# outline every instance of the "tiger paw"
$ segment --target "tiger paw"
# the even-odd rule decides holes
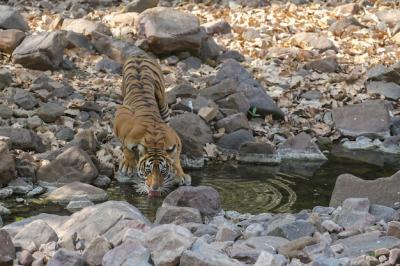
[[[188,174],[184,174],[181,176],[177,176],[176,178],[176,182],[177,182],[179,186],[185,185],[187,186],[191,185],[191,176]]]
[[[128,176],[129,176],[134,173],[134,167],[135,167],[133,162],[123,159],[120,162],[119,169],[118,171],[122,174]]]

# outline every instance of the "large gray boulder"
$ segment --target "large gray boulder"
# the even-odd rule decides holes
[[[145,266],[152,266],[148,261],[150,256],[150,252],[148,248],[147,248],[137,241],[127,240],[127,241],[111,250],[107,252],[103,258],[101,265],[106,266],[126,265]]]
[[[375,101],[369,101],[359,104],[350,105],[333,109],[332,113],[335,126],[344,136],[356,137],[358,136],[381,137],[386,137],[390,136],[390,117],[388,109],[384,102],[384,101],[377,100]]]
[[[90,183],[98,176],[98,171],[92,161],[90,157],[85,151],[78,147],[72,146],[59,155],[52,161],[48,164],[41,166],[38,171],[37,175],[39,182],[44,182],[60,184],[64,184],[75,181]]]
[[[22,42],[14,51],[12,55],[12,59],[13,63],[22,65],[27,68],[41,70],[55,70],[59,68],[63,60],[64,49],[66,45],[66,41],[64,35],[61,31],[55,31],[50,33],[46,32],[40,33],[36,35],[31,35],[26,37]]]
[[[25,32],[30,30],[29,29],[29,25],[28,24],[22,16],[17,10],[10,6],[2,5],[0,5],[0,28],[3,29],[18,29]]]
[[[84,199],[89,200],[93,202],[105,201],[108,197],[106,192],[101,189],[88,184],[83,183],[79,182],[73,182],[65,185],[51,192],[47,197],[47,199],[53,202],[62,203],[66,204],[69,202]]]
[[[302,132],[302,133],[290,138],[281,145],[278,149],[278,153],[283,159],[300,160],[305,160],[314,161],[327,160],[324,154],[320,151],[318,146],[307,133]]]
[[[361,197],[368,198],[371,204],[378,204],[390,207],[394,206],[395,203],[400,201],[399,189],[400,185],[400,171],[389,177],[384,177],[373,180],[364,180],[353,175],[349,174],[343,174],[338,177],[330,201],[330,206],[340,206],[344,200],[351,197]]]
[[[199,19],[194,15],[173,9],[161,7],[157,7],[148,9],[141,14],[138,21],[138,34],[146,39],[152,51],[157,54],[161,54],[176,53],[182,51],[199,52],[204,34],[200,30]]]
[[[37,220],[24,226],[14,237],[13,240],[14,245],[22,249],[27,250],[31,252],[37,251],[42,244],[46,244],[53,241],[58,241],[58,237],[56,232],[45,222],[41,220]]]
[[[44,152],[46,149],[42,141],[41,137],[32,131],[27,129],[19,128],[4,127],[0,127],[0,136],[5,136],[11,139],[12,144],[11,147],[13,149],[20,149],[26,151],[35,150],[33,151],[40,152]]]

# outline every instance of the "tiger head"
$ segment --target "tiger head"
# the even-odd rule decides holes
[[[181,148],[181,144],[174,131],[165,126],[165,130],[157,132],[149,132],[145,134],[140,143],[136,145],[136,149],[138,157],[137,172],[139,178],[136,183],[137,191],[141,193],[147,194],[150,196],[157,196],[169,192],[175,183],[174,180],[175,172],[174,163],[179,157]]]

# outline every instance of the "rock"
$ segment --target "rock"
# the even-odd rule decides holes
[[[84,199],[82,200],[74,200],[70,201],[66,207],[67,210],[71,212],[76,212],[86,207],[93,206],[94,204],[93,202],[89,200]],[[88,196],[84,195],[81,197],[85,198]],[[81,198],[79,195],[77,198]]]
[[[388,236],[392,236],[397,238],[400,239],[400,222],[396,221],[390,221],[388,224],[387,234]]]
[[[239,150],[239,155],[237,158],[238,162],[245,163],[268,164],[277,164],[281,161],[279,157],[273,147],[268,143],[246,142],[241,144]]]
[[[176,131],[182,142],[182,154],[183,154],[190,158],[203,158],[203,148],[206,143],[213,143],[212,134],[210,127],[197,115],[192,113],[185,113],[183,114],[172,117],[169,123],[172,128]]]
[[[228,134],[229,133],[236,131],[240,129],[249,129],[250,127],[246,116],[242,113],[238,113],[238,114],[228,116],[218,121],[216,125],[217,129],[220,128],[224,128]]]
[[[291,39],[293,44],[303,49],[315,49],[320,51],[318,52],[323,52],[327,50],[336,50],[334,43],[325,36],[319,33],[306,32],[302,32],[294,35]]]
[[[98,52],[105,55],[114,60],[120,64],[123,64],[128,57],[132,56],[142,55],[146,53],[134,44],[120,40],[116,40],[109,36],[98,32],[93,32],[91,36],[91,40],[93,44]]]
[[[38,103],[37,99],[35,98],[31,92],[26,91],[22,89],[16,89],[15,94],[13,98],[15,103],[20,107],[26,110],[32,110]]]
[[[0,199],[5,199],[11,197],[13,193],[13,190],[12,189],[7,187],[8,188],[4,188],[0,189]]]
[[[87,129],[83,130],[79,130],[72,141],[70,142],[71,144],[80,148],[85,151],[89,154],[95,154],[97,150],[97,141],[93,129]]]
[[[327,231],[331,233],[335,232],[338,233],[342,231],[343,230],[342,227],[337,224],[331,220],[324,220],[321,224],[322,227]]]
[[[48,195],[47,199],[54,202],[61,203],[67,203],[71,201],[81,200],[83,198],[87,198],[87,200],[95,202],[104,201],[108,199],[107,193],[103,190],[99,188],[95,187],[91,185],[74,181],[76,182],[69,183],[53,191]]]
[[[230,50],[228,51],[227,51],[218,56],[217,61],[218,63],[222,63],[224,60],[231,59],[235,60],[239,62],[243,62],[245,59],[245,58],[242,54],[235,50]]]
[[[37,220],[30,223],[25,226],[14,236],[13,241],[14,245],[23,249],[33,252],[39,249],[40,245],[48,243],[52,241],[58,241],[58,237],[56,232],[45,222],[41,220]]]
[[[299,220],[294,222],[281,225],[276,228],[268,233],[268,235],[273,236],[283,237],[289,240],[293,240],[306,236],[311,236],[315,231],[315,230],[314,226],[310,223],[305,221]]]
[[[205,242],[201,239],[197,239],[194,243],[191,249],[184,251],[180,260],[180,266],[191,266],[198,265],[211,266],[215,265],[222,266],[237,266],[242,265],[237,261],[232,259],[222,252],[214,248],[210,245]]]
[[[240,146],[244,143],[249,142],[253,142],[256,140],[255,139],[250,131],[243,129],[241,129],[236,131],[229,134],[227,134],[221,137],[221,139],[217,142],[218,146],[219,146],[225,149],[238,150]]]
[[[5,5],[0,5],[0,28],[5,29],[18,29],[25,32],[30,30],[28,29],[30,29],[28,24],[20,13],[15,9],[9,6]]]
[[[195,69],[196,70],[200,68],[202,63],[202,62],[199,58],[191,56],[181,61],[177,64],[178,68],[185,72],[191,69]]]
[[[333,73],[338,71],[339,69],[339,65],[337,62],[337,61],[336,57],[328,57],[326,58],[314,60],[307,64],[307,67],[314,70],[315,71],[321,73]]]
[[[82,255],[85,263],[89,265],[97,266],[98,265],[102,265],[103,258],[106,253],[110,250],[111,250],[111,244],[104,237],[100,236],[91,241],[85,249]]]
[[[152,266],[148,261],[150,256],[150,250],[137,241],[129,240],[119,246],[107,252],[103,258],[102,265],[106,266],[123,265]]]
[[[0,69],[0,90],[2,90],[7,87],[11,84],[13,80],[13,76],[12,73],[5,69]]]
[[[387,108],[383,101],[376,100],[378,101],[370,101],[359,104],[350,105],[343,107],[333,109],[332,114],[335,125],[344,136],[348,136],[355,137],[359,136],[380,137],[385,137],[389,136],[390,116]]]
[[[257,112],[258,113],[265,116],[266,115],[272,114],[275,118],[280,119],[284,117],[284,114],[272,99],[266,92],[259,82],[253,78],[251,74],[238,62],[232,59],[226,59],[221,64],[214,80],[213,79],[213,84],[216,84],[228,79],[233,79],[233,81],[237,83],[237,85],[233,85],[231,80],[232,87],[231,91],[244,93],[251,107],[256,108]]]
[[[181,226],[170,224],[166,224],[155,227],[148,232],[146,236],[146,242],[151,252],[151,257],[155,265],[176,265],[179,261],[179,259],[184,251],[190,248],[195,239],[189,230]]]
[[[389,25],[393,26],[398,22],[400,21],[400,10],[396,9],[387,9],[376,13],[376,15],[380,21],[387,23]]]
[[[84,265],[84,261],[82,256],[78,252],[72,251],[67,250],[67,249],[62,248],[58,250],[57,250],[53,257],[49,260],[47,265],[50,266],[68,265],[71,266],[82,266]]]
[[[200,25],[204,28],[206,33],[210,35],[219,34],[226,34],[231,33],[231,27],[229,23],[223,20],[219,20],[217,21],[213,21]]]
[[[384,96],[389,99],[396,100],[400,99],[400,85],[397,84],[393,82],[375,81],[370,81],[366,83],[367,92],[372,93],[376,93]]]
[[[70,31],[66,31],[65,36],[66,42],[67,40],[67,44],[66,48],[71,49],[76,48],[80,49],[84,49],[88,51],[93,51],[93,46],[90,42],[89,38],[86,36],[84,34],[75,32],[76,31],[68,30]]]
[[[29,197],[35,197],[42,194],[46,192],[46,189],[42,187],[38,186],[37,187],[28,192],[26,196]]]
[[[348,3],[350,4],[346,4],[338,6],[334,9],[336,16],[341,16],[345,17],[351,15],[357,14],[361,9],[359,5],[356,3]]]
[[[341,175],[337,178],[335,186],[331,197],[330,206],[339,206],[346,199],[350,197],[364,197],[368,198],[371,204],[378,204],[386,206],[394,206],[394,203],[399,201],[398,197],[396,196],[398,191],[397,187],[399,186],[400,178],[400,172],[398,172],[390,177],[382,178],[378,178],[374,180],[364,180],[357,177],[349,174],[345,174]],[[385,191],[385,193],[376,193],[376,191]]]
[[[65,128],[60,129],[55,135],[58,140],[69,141],[73,139],[74,137],[74,130],[68,127],[63,127]]]
[[[10,138],[12,143],[12,149],[20,149],[26,151],[34,150],[37,152],[44,152],[46,149],[42,142],[42,140],[40,136],[39,136],[35,133],[33,131],[21,128],[1,127],[0,128],[0,136],[5,136]]]
[[[192,222],[197,223],[202,223],[202,219],[199,210],[193,208],[185,207],[166,206],[158,208],[155,221],[154,223],[157,224],[167,224],[171,223],[178,224],[188,223]]]
[[[46,103],[42,105],[37,112],[37,114],[43,121],[47,123],[51,123],[55,122],[57,118],[63,115],[64,115],[65,108],[61,105],[57,103]]]
[[[215,238],[216,241],[224,242],[225,241],[234,241],[241,235],[239,229],[239,228],[233,226],[223,225],[219,227],[216,235]]]
[[[157,6],[159,2],[159,0],[133,0],[125,6],[122,10],[123,13],[130,12],[135,12],[140,13],[146,10],[146,9],[153,8]]]
[[[21,195],[25,195],[26,194],[33,189],[33,186],[29,183],[31,182],[27,183],[23,178],[17,177],[19,178],[13,179],[10,183],[9,181],[8,187],[12,189],[13,190],[13,194]]]
[[[8,54],[12,54],[12,53],[17,46],[22,42],[25,37],[25,33],[22,31],[15,29],[9,29],[7,30],[0,30],[0,51],[4,52]]]
[[[379,264],[380,263],[378,259],[372,256],[364,255],[358,257],[357,258],[353,258],[351,262],[351,265],[358,266],[368,265],[375,266]]]
[[[400,262],[400,249],[398,248],[396,248],[391,250],[389,255],[389,259],[388,261],[390,265],[394,265]]]
[[[199,210],[202,215],[208,216],[212,216],[218,213],[221,209],[221,203],[220,198],[218,192],[214,189],[210,187],[203,186],[193,187],[189,186],[180,187],[172,192],[164,199],[162,207],[168,206],[189,207],[194,208]]]
[[[358,20],[351,16],[343,18],[342,18],[335,22],[330,25],[329,29],[334,35],[339,36],[340,36],[345,33],[349,32],[350,33],[353,31],[366,27],[361,24],[360,24]]]
[[[312,264],[314,266],[332,266],[330,265],[345,266],[350,265],[350,260],[347,258],[338,259],[334,258],[328,258],[324,256],[320,256],[316,257]]]
[[[66,45],[66,42],[63,33],[59,31],[49,33],[45,32],[34,35],[27,36],[22,42],[14,51],[12,55],[12,61],[16,64],[20,64],[25,67],[28,68],[40,70],[55,70],[59,68],[63,60],[64,49]]]
[[[283,257],[279,257],[282,255],[274,255],[264,251],[262,251],[255,264],[253,265],[256,266],[282,266],[287,265],[287,260]]]
[[[118,74],[122,73],[122,65],[116,61],[107,58],[103,58],[98,62],[96,63],[95,68],[98,71],[100,71],[113,74]]]
[[[29,251],[25,250],[23,250],[19,256],[19,258],[18,260],[21,265],[31,265],[34,260],[33,256],[32,255]]]
[[[391,249],[398,246],[400,244],[400,240],[396,238],[389,236],[380,236],[380,231],[374,231],[362,234],[361,234],[343,239],[338,240],[333,243],[334,245],[341,244],[344,248],[342,253],[336,255],[337,258],[354,257],[362,255],[367,254],[381,248],[386,248]]]
[[[100,175],[93,181],[93,185],[97,187],[103,188],[107,188],[111,183],[111,179],[107,176],[103,175]]]
[[[217,101],[223,99],[228,96],[237,92],[236,87],[237,87],[237,83],[233,80],[228,78],[210,87],[205,88],[200,91],[200,95],[204,96],[205,97],[214,101]]]
[[[303,237],[290,241],[290,242],[283,245],[278,248],[278,253],[290,258],[298,257],[302,252],[302,251],[305,247],[313,245],[319,243],[320,241],[315,237],[305,236],[307,237]]]
[[[213,119],[217,117],[218,113],[218,108],[212,107],[203,107],[198,111],[198,115],[207,122],[209,122],[213,120]]]
[[[265,230],[262,224],[258,223],[253,223],[246,227],[246,228],[242,234],[244,238],[244,239],[248,239],[252,237],[257,237],[261,235]]]
[[[130,228],[136,228],[145,231],[149,230],[150,222],[133,206],[125,202],[111,201],[106,202],[89,207],[87,207],[71,215],[60,227],[57,232],[59,233],[60,239],[65,241],[77,232],[78,238],[82,241],[85,246],[96,237],[100,236],[104,236],[109,242],[115,246],[121,243],[124,233]]]
[[[16,174],[15,164],[15,160],[13,156],[7,152],[0,152],[0,187],[7,184],[12,180],[15,178]]]
[[[34,129],[42,125],[43,123],[43,121],[37,116],[32,116],[34,117],[29,117],[27,120],[27,125],[29,129]]]
[[[217,103],[220,108],[224,108],[238,110],[236,111],[243,113],[245,116],[250,108],[250,105],[247,99],[243,93],[234,93],[219,101]]]
[[[397,71],[399,70],[394,67],[387,67],[383,65],[376,65],[376,66],[369,69],[367,73],[368,78],[368,81],[380,81],[393,82],[399,84],[400,73]]]
[[[349,198],[344,200],[342,204],[342,209],[337,219],[337,223],[342,226],[347,230],[358,230],[363,231],[363,229],[375,222],[375,217],[370,214],[369,213],[370,204],[368,198]]]
[[[392,208],[386,206],[375,204],[371,204],[370,206],[369,213],[374,216],[376,221],[380,221],[382,220],[386,222],[387,222],[400,219],[399,218],[399,214]]]
[[[16,254],[14,245],[10,236],[6,230],[2,229],[0,229],[0,243],[2,243],[0,246],[0,265],[13,265],[13,261],[16,257]]]
[[[302,160],[308,160],[313,161],[328,160],[319,149],[319,148],[307,133],[302,132],[302,133],[290,138],[281,145],[278,149],[278,153],[283,159]]]
[[[188,51],[196,53],[199,51],[204,34],[200,30],[199,21],[197,17],[191,14],[176,10],[162,7],[157,7],[146,10],[139,16],[138,35],[144,37],[147,41],[152,52],[156,54],[164,54],[175,53],[183,51]]]
[[[41,182],[48,182],[60,184],[63,184],[75,181],[79,181],[87,183],[94,181],[98,174],[98,171],[87,153],[78,147],[72,146],[59,155],[52,161],[46,165],[42,165],[39,169],[37,173],[38,180]]]
[[[208,37],[203,38],[198,56],[202,61],[212,65],[216,64],[214,62],[209,60],[214,60],[222,53],[222,49],[220,45],[219,46],[211,36],[206,36]]]
[[[93,32],[97,32],[108,35],[111,35],[111,31],[102,23],[97,21],[92,21],[85,19],[81,18],[79,19],[64,19],[62,25],[61,29],[67,31],[71,31],[88,36],[92,35]]]

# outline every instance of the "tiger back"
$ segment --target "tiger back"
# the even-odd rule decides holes
[[[123,105],[117,108],[114,123],[114,133],[121,140],[123,147],[123,159],[120,161],[119,170],[122,174],[130,175],[136,171],[139,177],[137,181],[137,187],[139,192],[146,193],[151,196],[155,196],[168,191],[174,183],[183,184],[190,184],[191,180],[190,176],[184,173],[180,163],[181,143],[180,138],[172,128],[167,125],[170,115],[169,109],[166,100],[164,81],[160,66],[152,59],[146,56],[140,56],[127,59],[123,68],[123,81],[122,85]]]

